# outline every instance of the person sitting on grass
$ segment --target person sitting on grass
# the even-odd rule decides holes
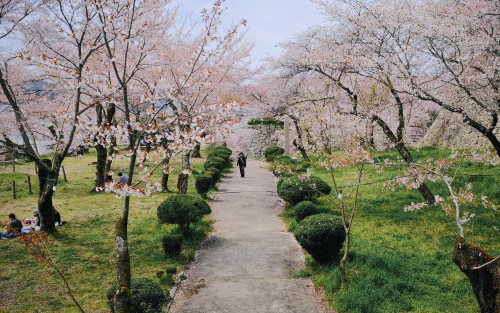
[[[128,178],[120,172],[118,174],[119,178],[118,180],[118,184],[127,184],[128,180]]]
[[[0,234],[0,238],[12,238],[19,235],[21,232],[22,226],[23,228],[21,221],[19,221],[16,217],[14,213],[10,213],[8,216],[10,220],[10,222],[6,230]]]

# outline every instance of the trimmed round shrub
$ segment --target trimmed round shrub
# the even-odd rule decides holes
[[[267,148],[266,148],[264,152],[265,157],[266,161],[273,161],[273,160],[276,156],[283,155],[285,151],[283,148],[276,146],[271,146]]]
[[[302,201],[293,207],[294,215],[295,215],[295,219],[299,222],[306,218],[307,217],[316,214],[318,212],[315,205],[310,201]]]
[[[162,307],[167,304],[168,299],[160,286],[151,279],[143,278],[133,278],[131,282],[132,303],[131,312],[138,313],[162,313]],[[114,312],[114,298],[116,290],[116,284],[113,284],[108,290],[107,294],[108,304],[112,312]]]
[[[182,247],[183,239],[182,235],[176,234],[172,234],[170,235],[164,236],[162,240],[162,244],[164,251],[167,256],[179,256]]]
[[[221,171],[217,168],[213,167],[210,167],[205,170],[205,175],[207,175],[211,177],[211,182],[212,186],[215,186],[217,182],[218,182],[222,175]]]
[[[212,176],[202,174],[200,175],[196,175],[195,178],[195,187],[199,195],[206,196],[212,184],[212,180],[213,180]]]
[[[227,162],[218,160],[214,160],[208,159],[204,164],[204,168],[207,169],[212,167],[215,168],[219,169],[221,171],[226,167],[226,163]]]
[[[229,164],[229,159],[216,156],[208,156],[206,162],[215,162],[224,164],[224,167],[227,167]]]
[[[212,157],[215,156],[220,157],[225,159],[229,159],[231,157],[232,153],[233,152],[229,149],[222,147],[216,147],[218,148],[214,148],[208,155],[208,157]]]
[[[296,164],[291,157],[283,155],[277,155],[279,156],[275,156],[272,161],[276,163],[278,163],[284,165],[296,165]]]
[[[295,230],[295,237],[302,247],[319,263],[325,263],[334,260],[338,255],[345,240],[346,235],[342,223],[340,219],[328,214],[318,214],[307,217],[301,222],[299,224]]]
[[[278,195],[284,200],[294,205],[304,200],[313,200],[323,195],[328,195],[331,191],[331,187],[325,182],[319,178],[314,176],[307,178],[300,178],[296,176],[292,176],[290,177],[284,178],[282,182],[278,184]]]
[[[157,210],[157,215],[159,219],[160,223],[177,224],[183,232],[188,232],[190,224],[199,220],[205,215],[211,213],[211,208],[203,199],[185,194],[177,194],[172,196],[171,196],[161,203]]]

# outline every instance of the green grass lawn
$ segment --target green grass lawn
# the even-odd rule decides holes
[[[70,284],[77,299],[87,312],[109,312],[106,300],[106,292],[115,279],[115,258],[114,225],[121,213],[124,199],[118,199],[111,194],[93,192],[96,153],[91,149],[91,153],[84,156],[67,158],[63,163],[69,182],[65,182],[61,174],[54,199],[54,203],[66,224],[58,228],[58,232],[50,237],[50,252]],[[58,278],[54,270],[36,261],[19,240],[1,240],[0,245],[0,312],[78,312],[77,308],[71,301],[65,290],[62,280]],[[171,194],[163,193],[152,197],[132,197],[129,221],[129,243],[131,258],[132,276],[150,278],[160,283],[157,273],[171,267],[176,267],[180,272],[185,263],[193,259],[200,242],[212,228],[211,221],[208,217],[192,226],[192,235],[184,242],[181,256],[174,258],[167,258],[164,254],[160,241],[164,235],[177,231],[175,226],[157,224],[156,207]],[[33,162],[16,165],[16,173],[12,173],[12,167],[0,167],[0,221],[8,221],[7,214],[13,211],[19,219],[31,217],[32,210],[36,208],[38,185]],[[181,167],[179,157],[171,162],[175,169],[169,179],[169,190],[176,191],[177,176]],[[112,170],[116,173],[120,171],[127,172],[128,160],[115,160]],[[195,171],[201,171],[204,159],[191,159]],[[31,175],[34,195],[28,194],[26,175]],[[196,194],[194,178],[190,176],[188,194]],[[17,185],[17,199],[13,200],[11,184],[14,179]],[[171,283],[161,283],[167,292]],[[155,173],[155,180],[160,181],[161,172]]]
[[[337,261],[329,265],[320,265],[307,256],[307,267],[297,275],[304,276],[311,276],[315,284],[324,288],[327,297],[333,308],[340,313],[401,312],[443,312],[464,313],[479,312],[478,305],[467,278],[451,260],[454,242],[458,232],[454,218],[446,215],[440,207],[433,206],[412,212],[405,212],[403,208],[405,204],[423,201],[418,191],[397,187],[386,192],[357,215],[353,221],[351,250],[347,265],[349,288],[341,288]],[[465,235],[470,242],[480,246],[494,256],[500,254],[500,213],[479,207],[465,207],[461,210],[476,213],[476,217],[465,225]],[[463,186],[470,181],[474,186],[473,191],[478,195],[486,195],[498,205],[500,198],[499,180],[500,174],[500,167],[466,163],[462,166],[454,186]],[[449,152],[427,148],[412,152],[416,158],[424,160],[430,157],[445,157]],[[369,182],[392,177],[399,174],[399,169],[392,169],[379,173],[373,171],[362,181]],[[380,185],[374,184],[361,187],[361,200],[366,203],[378,193]],[[348,184],[356,174],[352,168],[337,173],[338,184]],[[327,196],[318,200],[320,210],[340,215],[339,211],[331,206],[331,201]],[[297,224],[290,209],[286,209],[283,216],[292,232]],[[443,184],[431,183],[429,185],[434,194],[447,195]],[[312,173],[331,184],[331,177],[326,171],[315,168]],[[386,159],[397,160],[397,153],[393,152],[377,153],[381,160]],[[333,193],[328,197],[336,197]]]

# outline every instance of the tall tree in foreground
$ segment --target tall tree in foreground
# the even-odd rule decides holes
[[[14,145],[34,160],[39,169],[38,173],[40,184],[38,204],[42,230],[49,232],[55,231],[54,207],[52,201],[62,163],[73,142],[79,117],[90,105],[86,92],[88,84],[89,61],[102,44],[101,35],[95,28],[96,9],[86,1],[72,0],[53,1],[10,1],[2,9],[2,33],[0,39],[2,47],[10,47],[5,41],[25,39],[21,51],[13,55],[9,48],[1,48],[0,85],[3,92],[0,100],[8,107],[23,143]],[[53,153],[51,159],[44,159],[40,152],[40,141],[50,142]],[[22,35],[15,32],[21,30]]]

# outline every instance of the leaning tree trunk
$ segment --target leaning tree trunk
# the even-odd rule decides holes
[[[405,145],[403,140],[398,140],[387,124],[378,116],[374,115],[373,119],[382,129],[382,130],[389,140],[395,145],[398,152],[408,165],[414,163],[413,157],[410,152]],[[427,203],[431,204],[435,204],[435,197],[432,192],[423,181],[422,184],[417,188]]]
[[[40,228],[44,231],[50,233],[56,231],[55,224],[54,208],[52,199],[54,192],[53,188],[56,184],[58,177],[58,171],[54,171],[52,168],[52,161],[49,159],[42,159],[42,162],[48,167],[52,170],[47,170],[44,166],[39,166],[38,172],[39,184],[39,189],[38,208],[40,219]]]
[[[455,242],[453,253],[453,261],[468,278],[480,307],[481,313],[500,313],[500,260],[493,257],[480,248],[469,243],[462,237],[458,237]]]

